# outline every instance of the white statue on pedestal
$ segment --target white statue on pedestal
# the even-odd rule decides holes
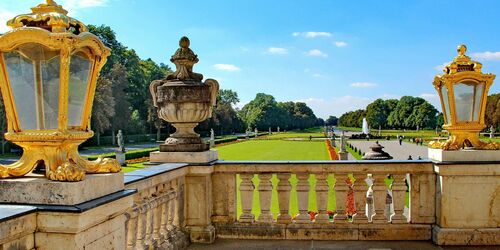
[[[210,131],[210,148],[214,147],[215,145],[215,138],[214,131],[212,128]]]

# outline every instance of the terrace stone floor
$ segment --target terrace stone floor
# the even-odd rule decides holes
[[[464,249],[471,250],[488,249],[499,249],[498,246],[485,246],[471,247],[453,246],[441,247],[433,244],[429,241],[315,241],[275,240],[227,240],[219,239],[213,244],[192,244],[187,248],[190,250],[227,250],[231,249],[246,250],[286,250],[290,249],[297,250],[338,250],[342,249],[363,250],[404,250],[428,250],[451,249],[455,250]]]

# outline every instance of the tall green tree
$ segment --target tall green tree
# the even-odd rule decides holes
[[[388,116],[389,116],[390,112],[387,105],[385,101],[381,99],[377,99],[366,107],[366,117],[367,121],[372,127],[376,127],[380,129],[386,125]]]
[[[94,102],[92,112],[91,124],[92,128],[96,133],[97,140],[97,144],[100,145],[100,134],[111,127],[111,120],[115,114],[115,102],[114,98],[112,94],[112,81],[105,77],[99,77],[96,84],[96,90],[94,98]]]
[[[492,125],[494,129],[498,129],[500,126],[500,93],[495,93],[497,94],[492,94],[488,96],[487,101],[485,115],[485,123],[489,129]]]
[[[335,116],[329,116],[326,121],[325,120],[326,125],[331,126],[337,126],[338,124],[338,118]]]

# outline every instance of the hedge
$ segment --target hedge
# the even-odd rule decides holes
[[[138,150],[134,150],[126,152],[125,155],[125,159],[127,160],[145,157],[149,157],[150,153],[159,150],[159,147],[155,147],[157,148],[150,148]],[[105,158],[114,158],[116,155],[116,153],[106,153],[108,154],[104,154],[92,156],[87,157],[88,160],[95,160],[100,157]]]

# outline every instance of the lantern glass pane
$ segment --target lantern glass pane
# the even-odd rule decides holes
[[[474,101],[473,121],[479,121],[479,116],[481,108],[481,103],[483,92],[483,84],[479,84],[475,86],[475,90],[474,97],[475,95]]]
[[[456,117],[458,122],[468,122],[473,121],[473,116],[474,98],[475,100],[474,93],[476,82],[465,81],[454,85],[454,89],[455,107]]]
[[[42,45],[33,43],[29,43],[19,46],[14,50],[4,54],[4,59],[6,63],[8,77],[19,121],[21,130],[52,129],[57,129],[58,119],[60,64],[60,59],[58,51],[48,49]]]
[[[84,53],[80,52],[75,54],[71,57],[70,72],[69,90],[68,109],[68,126],[81,126],[82,122],[83,110],[85,105],[87,93],[87,89],[89,84],[91,72],[92,62]]]
[[[443,85],[441,88],[441,94],[443,103],[444,115],[445,113],[444,119],[445,119],[444,123],[446,124],[450,124],[451,120],[450,108],[448,96],[448,92],[446,86]]]

